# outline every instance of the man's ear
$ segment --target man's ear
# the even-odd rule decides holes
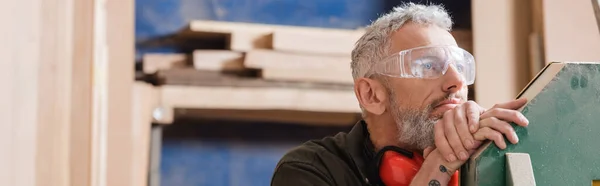
[[[354,88],[355,93],[360,105],[366,110],[371,113],[378,115],[380,115],[384,113],[386,109],[387,98],[388,99],[386,90],[380,82],[372,79],[366,78],[360,78],[355,81]]]

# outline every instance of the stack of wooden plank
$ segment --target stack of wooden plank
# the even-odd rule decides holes
[[[187,53],[165,54],[145,54],[143,58],[143,70],[145,74],[155,74],[158,80],[157,93],[161,108],[156,117],[158,123],[169,123],[173,121],[174,110],[179,109],[196,116],[209,117],[241,117],[245,119],[262,119],[288,122],[342,124],[352,124],[356,119],[360,110],[352,88],[353,82],[350,65],[350,53],[355,43],[362,34],[362,30],[326,29],[276,25],[207,21],[192,21],[187,27],[177,34],[177,40],[185,42],[199,42],[209,43],[213,45],[194,48]],[[197,43],[191,44],[199,47]]]
[[[207,70],[242,70],[246,68],[261,70],[261,77],[268,80],[277,80],[307,82],[324,83],[352,84],[350,65],[350,53],[355,43],[362,34],[362,30],[352,30],[330,29],[269,25],[242,23],[230,23],[210,21],[195,21],[182,33],[190,37],[213,38],[221,34],[227,38],[226,50],[217,51],[211,50],[194,50],[194,65],[196,69]]]

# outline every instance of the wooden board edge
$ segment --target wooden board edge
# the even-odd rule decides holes
[[[214,30],[218,32],[231,32],[232,30],[241,29],[252,31],[272,32],[277,29],[280,29],[296,31],[321,32],[327,31],[325,32],[342,33],[347,33],[362,32],[364,29],[349,29],[327,28],[316,27],[298,26],[287,25],[273,24],[251,23],[241,22],[221,21],[205,20],[191,20],[184,28],[183,30],[196,31]]]
[[[193,66],[196,70],[211,71],[241,71],[245,70],[244,64],[245,58],[245,53],[243,52],[227,50],[206,50],[194,50],[192,53],[192,60]],[[221,59],[223,61],[202,61],[204,55],[223,55]]]
[[[197,108],[193,109],[176,109],[175,117],[178,118],[201,119],[215,119],[222,120],[245,121],[267,122],[286,123],[319,126],[349,126],[356,123],[360,117],[360,113],[344,113],[322,112],[292,111],[294,110],[253,110],[219,109],[202,109]]]
[[[343,37],[339,35],[348,35],[358,38],[364,30],[360,29],[345,29],[325,28],[298,26],[271,24],[249,23],[239,22],[204,20],[192,20],[179,32],[183,34],[203,33],[210,34],[228,34],[230,37],[230,44],[228,49],[236,51],[246,51],[258,48],[269,49],[274,49],[274,44],[278,42],[274,39],[276,33],[280,32],[291,34],[293,38],[295,35],[314,35],[328,39],[327,36],[320,36],[323,34],[338,37]],[[323,53],[309,48],[308,52],[312,52]],[[292,46],[292,51],[298,52],[298,50],[294,50]],[[282,49],[286,51],[289,47],[287,48]],[[332,49],[336,51],[340,49]],[[303,51],[306,49],[303,49],[299,51]]]
[[[298,53],[260,49],[255,49],[247,52],[244,61],[244,66],[248,68],[254,68],[258,69],[270,67],[273,68],[290,68],[294,69],[301,68],[309,69],[320,68],[346,68],[350,70],[349,64],[351,60],[351,56],[347,55],[326,55],[318,54]],[[300,60],[287,60],[289,59],[302,59]],[[277,60],[277,58],[283,59],[285,60]]]
[[[158,71],[163,70],[167,70],[173,68],[181,68],[187,66],[190,60],[187,54],[181,53],[164,54],[154,53],[143,54],[145,55],[142,58],[142,72],[145,74],[154,74]],[[162,58],[160,59],[154,59],[156,58]]]
[[[133,83],[132,100],[132,122],[133,128],[132,133],[133,145],[132,143],[133,152],[132,156],[133,164],[132,171],[133,179],[132,177],[133,186],[148,186],[148,175],[150,156],[150,139],[152,123],[152,111],[158,101],[155,88],[150,84],[138,81]]]
[[[75,43],[73,49],[73,65],[72,72],[73,76],[72,83],[71,131],[70,168],[70,185],[90,185],[92,181],[91,176],[92,168],[91,164],[92,160],[92,130],[93,102],[92,98],[93,94],[92,82],[93,76],[90,72],[93,68],[94,42],[94,0],[75,0],[73,5],[75,13],[72,17],[75,25],[73,36]]]
[[[339,70],[323,69],[306,69],[272,68],[263,68],[261,71],[261,77],[267,80],[275,80],[307,82],[322,83],[329,83],[349,85],[349,86],[353,85],[354,81],[350,70],[344,71]]]
[[[162,85],[160,95],[161,107],[167,108],[171,111],[175,108],[240,109],[258,110],[273,109],[297,110],[304,111],[327,112],[342,112],[359,113],[360,109],[353,91],[345,90],[302,89],[275,87],[214,87],[170,85]],[[254,95],[257,97],[251,98],[246,98],[245,95]],[[339,99],[330,100],[331,96]],[[229,99],[229,103],[222,102]],[[255,103],[248,103],[250,99]],[[284,97],[272,97],[278,95]],[[212,99],[203,99],[209,97]]]
[[[522,96],[532,85],[547,69],[551,66],[555,64],[565,64],[562,62],[550,62],[541,69],[526,85],[517,95],[516,97],[517,99],[522,97]]]
[[[340,31],[336,30],[319,30],[286,28],[288,29],[275,29],[272,39],[272,47],[274,50],[297,53],[301,53],[325,55],[351,55],[354,45],[362,36],[364,32],[357,30]]]
[[[134,18],[135,4],[134,0],[110,1],[102,1],[96,0],[94,4],[94,35],[93,84],[93,101],[92,154],[92,167],[91,186],[128,186],[134,184],[132,170],[134,166],[132,146],[134,141],[132,137],[132,94],[135,68],[133,64],[135,60],[135,37]]]
[[[9,161],[14,161],[12,169],[15,182],[5,185],[69,185],[71,180],[71,163],[85,161],[83,158],[71,158],[72,140],[73,129],[83,132],[78,128],[73,127],[73,114],[86,114],[86,110],[72,112],[76,101],[72,98],[82,95],[73,96],[73,88],[81,88],[80,83],[73,80],[79,78],[86,79],[89,74],[73,73],[73,70],[85,70],[75,64],[74,58],[79,57],[74,51],[78,44],[74,35],[81,34],[86,31],[75,31],[74,28],[85,26],[72,19],[73,14],[80,13],[76,16],[85,16],[85,13],[77,12],[73,7],[75,3],[73,0],[50,0],[48,1],[33,1],[23,4],[28,10],[23,9],[18,11],[27,12],[28,17],[35,17],[34,19],[23,17],[23,14],[12,15],[21,19],[28,26],[9,25],[7,26],[20,28],[13,30],[25,35],[38,35],[40,38],[29,38],[26,42],[31,44],[23,45],[16,43],[12,44],[15,52],[24,54],[28,56],[19,60],[6,62],[17,64],[12,70],[22,71],[8,76],[10,82],[16,76],[17,87],[8,85],[8,89],[18,89],[13,92],[20,93],[13,102],[22,106],[13,109],[21,110],[11,113],[19,116],[16,123],[11,123],[9,118],[8,125],[16,125],[18,129],[13,137],[16,149],[4,149],[9,153],[16,151],[21,153],[15,153],[16,157],[10,158]],[[26,75],[29,79],[23,85],[22,78],[17,77]],[[26,70],[18,70],[19,66],[26,67]],[[32,181],[22,181],[22,177]],[[24,108],[31,108],[24,112]],[[24,153],[27,149],[32,151]],[[79,165],[77,169],[84,167]],[[22,119],[24,117],[33,119]]]

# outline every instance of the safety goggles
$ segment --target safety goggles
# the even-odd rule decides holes
[[[451,66],[453,66],[455,71],[462,75],[467,85],[473,84],[475,79],[475,66],[474,57],[468,52],[461,48],[454,46],[425,46],[406,50],[405,50],[386,58],[381,62],[374,64],[364,77],[368,77],[376,73],[388,76],[400,78],[412,78],[435,79],[444,75]]]

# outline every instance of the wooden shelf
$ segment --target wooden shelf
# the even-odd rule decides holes
[[[184,110],[186,115],[201,115],[215,117],[219,116],[233,118],[256,120],[262,118],[271,121],[304,122],[311,124],[319,123],[332,124],[346,123],[355,119],[360,110],[351,85],[346,85],[304,82],[272,81],[254,77],[246,77],[207,71],[201,71],[189,68],[183,69],[171,69],[158,72],[159,85],[154,89],[161,117],[154,118],[156,123],[172,123],[176,114],[174,110]],[[324,113],[332,114],[337,116],[325,120]]]

